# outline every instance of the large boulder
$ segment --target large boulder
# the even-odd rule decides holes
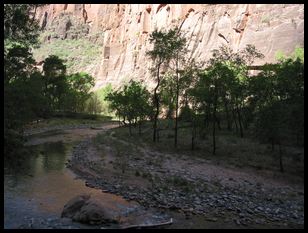
[[[118,223],[117,216],[109,209],[103,206],[99,200],[89,195],[80,195],[71,199],[64,207],[61,217],[65,217],[70,218],[74,221],[83,223],[92,224],[114,223]]]

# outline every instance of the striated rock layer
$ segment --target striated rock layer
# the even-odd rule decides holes
[[[45,38],[45,42],[54,39],[64,39],[87,38],[101,46],[101,63],[91,71],[96,78],[96,89],[108,83],[118,85],[121,81],[133,78],[150,82],[149,68],[151,64],[150,60],[145,56],[145,52],[151,48],[148,38],[150,33],[156,28],[161,29],[167,29],[178,25],[186,35],[189,43],[188,47],[190,51],[187,56],[206,61],[211,55],[211,51],[223,44],[228,44],[235,50],[241,49],[247,44],[253,44],[265,55],[265,59],[255,64],[261,64],[275,61],[275,53],[280,50],[287,54],[291,53],[296,46],[304,47],[304,4],[299,4],[52,4],[37,9],[36,17],[39,19],[41,27],[46,30],[52,27],[57,29],[54,37]],[[83,28],[73,35],[71,28],[79,26]],[[59,19],[68,16],[68,20],[59,23]]]

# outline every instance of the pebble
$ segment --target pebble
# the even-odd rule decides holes
[[[176,210],[184,209],[188,207],[188,211],[195,214],[203,214],[207,212],[211,213],[213,209],[217,210],[217,215],[226,210],[235,211],[231,213],[238,216],[241,220],[237,219],[234,222],[239,225],[246,224],[250,221],[247,214],[253,219],[255,218],[254,214],[262,215],[270,220],[273,220],[278,217],[282,220],[298,223],[303,222],[304,216],[303,209],[297,214],[292,214],[292,211],[286,211],[284,215],[279,215],[282,209],[292,210],[290,206],[294,206],[294,209],[300,208],[304,202],[300,202],[296,200],[292,200],[291,204],[276,198],[272,194],[282,193],[283,190],[265,190],[260,183],[253,184],[246,179],[241,185],[232,187],[217,185],[213,186],[211,182],[197,176],[190,174],[184,170],[176,170],[166,171],[166,174],[155,173],[162,168],[157,169],[153,165],[150,169],[143,158],[133,163],[133,169],[138,169],[142,168],[152,172],[155,179],[151,187],[143,191],[138,187],[127,186],[121,183],[118,178],[111,181],[105,180],[105,182],[95,184],[107,192],[116,192],[128,199],[133,199],[145,206],[149,206],[165,208]],[[183,177],[188,181],[190,185],[195,185],[188,190],[195,192],[190,195],[185,191],[181,190],[180,187],[167,184],[164,178],[172,176]],[[82,151],[91,141],[86,141],[75,148],[72,159],[68,164],[81,163],[85,164],[87,158],[82,156]],[[264,224],[264,221],[257,219],[254,221],[258,224]],[[200,185],[200,183],[204,184],[207,181],[206,186]],[[229,181],[235,181],[232,177]],[[297,197],[301,197],[299,191]],[[91,180],[90,176],[87,180]],[[203,190],[206,192],[201,192]]]

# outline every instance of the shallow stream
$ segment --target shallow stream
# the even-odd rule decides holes
[[[68,219],[61,219],[61,213],[65,204],[72,198],[78,195],[85,194],[90,194],[101,201],[110,210],[121,216],[121,221],[124,225],[149,223],[158,221],[166,217],[161,214],[150,213],[135,202],[128,202],[121,197],[113,194],[105,193],[100,190],[85,186],[84,180],[77,179],[76,175],[65,166],[66,161],[68,160],[74,144],[79,142],[74,134],[70,138],[68,133],[58,131],[53,133],[45,133],[33,136],[28,144],[32,144],[33,152],[26,161],[18,166],[5,166],[4,183],[4,228],[8,229],[17,228],[99,228],[104,226],[93,226],[73,222]],[[75,139],[63,141],[63,134],[68,139]],[[83,134],[79,139],[84,138]],[[74,133],[74,129],[69,132]],[[37,141],[43,142],[41,145]],[[120,226],[112,226],[116,228]]]

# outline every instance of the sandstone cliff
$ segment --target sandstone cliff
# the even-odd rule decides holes
[[[279,49],[287,54],[292,52],[296,46],[304,47],[304,4],[298,4],[184,4],[51,4],[37,10],[37,17],[40,22],[40,26],[45,30],[52,30],[54,34],[44,37],[45,44],[53,40],[73,40],[77,38],[85,38],[99,46],[98,57],[98,63],[85,69],[96,77],[96,88],[103,86],[107,83],[118,84],[124,79],[134,78],[149,81],[150,77],[148,70],[151,64],[145,53],[150,47],[148,39],[150,33],[156,28],[160,29],[178,26],[187,34],[189,52],[188,56],[201,60],[207,60],[211,55],[211,51],[222,44],[228,44],[235,50],[243,48],[247,44],[253,44],[265,55],[265,59],[257,63],[271,62],[275,60],[275,54]]]

